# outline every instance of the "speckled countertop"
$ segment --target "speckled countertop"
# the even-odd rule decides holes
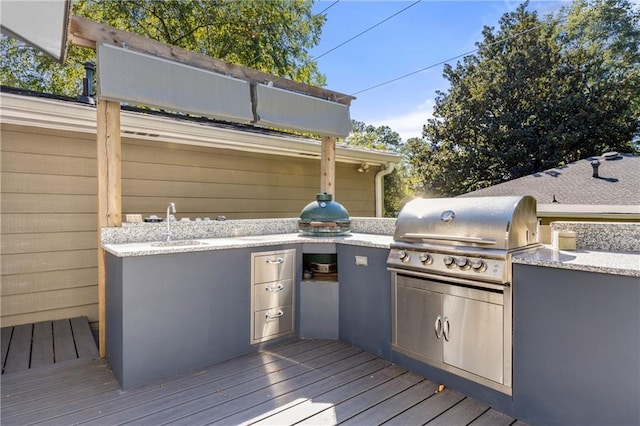
[[[610,274],[640,277],[640,253],[636,252],[610,252],[590,250],[577,250],[573,251],[555,250],[550,245],[536,250],[512,255],[513,263],[518,264],[524,264],[556,268],[577,270]]]
[[[393,236],[383,235],[352,233],[348,235],[335,237],[310,237],[302,236],[296,233],[287,233],[285,234],[278,234],[214,238],[193,239],[197,244],[171,246],[158,246],[153,242],[139,242],[119,244],[103,244],[103,248],[108,252],[119,257],[141,256],[178,253],[206,251],[239,248],[262,247],[277,245],[303,243],[334,243],[388,249]]]
[[[119,257],[141,256],[238,248],[263,247],[286,244],[305,243],[335,243],[387,249],[392,242],[395,225],[395,219],[365,218],[352,218],[352,233],[346,236],[334,237],[305,237],[297,234],[297,219],[281,219],[239,220],[183,223],[179,222],[172,224],[172,230],[176,235],[173,239],[197,241],[197,245],[157,246],[157,242],[162,240],[166,225],[161,223],[126,224],[120,228],[102,228],[102,246],[108,252]],[[549,246],[527,252],[514,254],[513,263],[640,277],[640,251],[637,250],[640,232],[640,224],[591,223],[556,222],[551,225],[554,230],[569,230],[576,231],[577,247],[575,251],[556,250]]]

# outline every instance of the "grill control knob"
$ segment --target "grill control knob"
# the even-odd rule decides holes
[[[487,267],[486,263],[483,260],[479,259],[475,259],[470,262],[470,265],[473,270],[477,272],[482,272],[486,271]]]
[[[431,255],[427,253],[424,253],[420,255],[420,261],[425,265],[429,265],[433,263],[433,259]]]
[[[456,265],[461,269],[468,269],[469,267],[469,262],[467,258],[461,257],[455,260]]]
[[[401,250],[398,252],[398,256],[400,260],[406,263],[409,262],[410,258],[409,254],[405,250]]]
[[[448,267],[450,267],[454,266],[455,262],[455,258],[454,258],[451,256],[445,256],[443,259],[444,264]]]

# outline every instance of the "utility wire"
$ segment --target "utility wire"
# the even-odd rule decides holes
[[[347,96],[353,96],[378,88],[414,75],[456,59],[469,55],[478,51],[479,48],[474,49],[458,55],[439,62],[420,69],[409,73],[358,91]],[[487,47],[502,43],[542,27],[542,25],[536,26],[512,35],[506,38],[486,45]],[[343,99],[342,97],[337,100]]]
[[[333,3],[320,12],[319,11],[318,15],[322,15],[324,13],[329,9],[338,3],[341,0],[335,0]]]
[[[423,0],[418,0],[406,7],[383,20],[368,28],[329,50],[309,60],[308,62],[317,60],[318,59],[345,45],[346,44],[361,36],[401,13],[414,6],[421,2]]]

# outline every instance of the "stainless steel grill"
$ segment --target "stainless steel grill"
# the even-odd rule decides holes
[[[389,268],[446,276],[454,278],[475,280],[505,285],[511,281],[510,255],[514,252],[539,246],[536,200],[529,196],[516,197],[491,197],[436,199],[416,199],[406,204],[398,216],[394,237],[388,261]]]
[[[511,255],[515,252],[539,246],[536,200],[530,196],[516,197],[456,198],[450,199],[417,199],[407,203],[398,216],[394,237],[387,263],[392,279],[393,316],[392,343],[394,350],[456,375],[507,394],[512,393],[512,290]]]

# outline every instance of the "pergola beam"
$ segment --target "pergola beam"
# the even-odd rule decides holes
[[[69,24],[69,39],[74,44],[96,50],[96,43],[101,42],[131,49],[143,53],[154,55],[162,58],[251,82],[271,82],[274,87],[348,105],[355,97],[283,78],[242,66],[230,63],[202,54],[153,40],[143,36],[120,30],[110,26],[72,15]]]

